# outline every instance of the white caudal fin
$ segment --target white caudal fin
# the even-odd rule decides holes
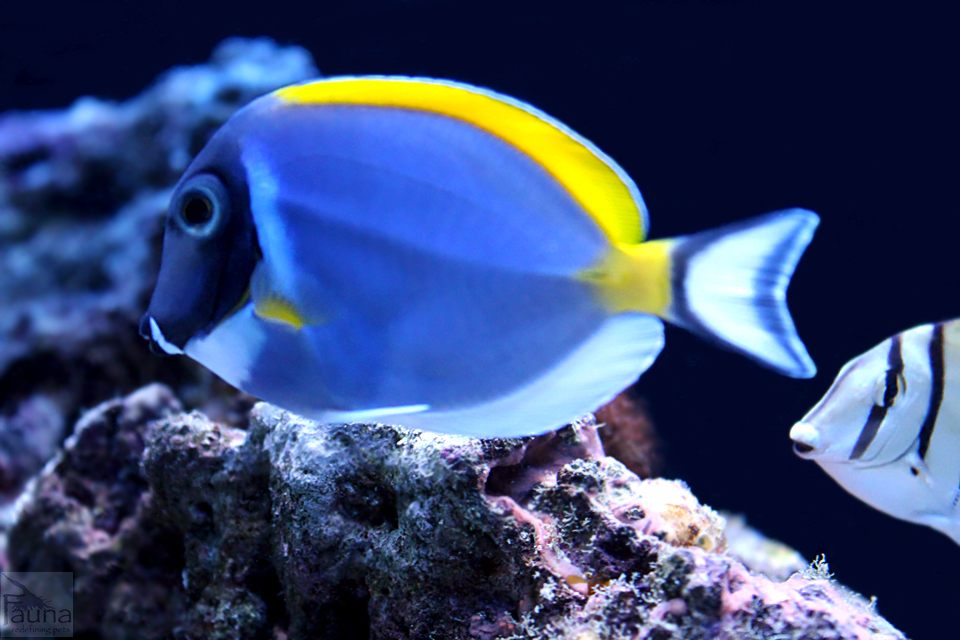
[[[812,238],[820,219],[812,212],[800,208],[771,213],[712,230],[676,239],[672,252],[672,300],[667,319],[721,346],[738,352],[787,376],[798,378],[810,378],[817,372],[815,366],[798,336],[786,305],[786,291],[797,262]]]

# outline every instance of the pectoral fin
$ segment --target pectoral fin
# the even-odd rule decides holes
[[[250,289],[254,307],[254,314],[261,319],[285,325],[297,331],[308,325],[322,324],[322,319],[306,315],[301,309],[290,297],[278,291],[265,263],[261,261],[255,268],[252,276]]]

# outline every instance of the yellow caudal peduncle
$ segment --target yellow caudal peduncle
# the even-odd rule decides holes
[[[672,262],[669,253],[674,241],[660,240],[631,245],[614,245],[603,258],[594,265],[580,272],[576,277],[594,286],[605,307],[613,313],[636,312],[665,316],[671,304],[671,280]]]

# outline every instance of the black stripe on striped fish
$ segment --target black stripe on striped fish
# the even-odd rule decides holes
[[[931,395],[927,413],[920,432],[919,456],[925,458],[936,424],[943,398],[945,379],[944,344],[944,328],[942,323],[936,323],[934,328],[929,347],[929,361],[932,374]]]
[[[875,438],[886,415],[893,403],[899,391],[898,386],[898,381],[903,371],[904,365],[902,357],[902,339],[899,334],[891,338],[891,346],[888,354],[884,396],[882,405],[874,405],[853,449],[849,459],[854,460],[861,458]]]

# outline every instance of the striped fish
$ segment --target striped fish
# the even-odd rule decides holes
[[[960,318],[946,322],[919,326],[896,335],[846,364],[823,399],[789,432],[799,457],[814,460],[849,492],[875,508],[900,519],[932,527],[960,543],[960,512],[956,506],[960,497],[960,397],[950,391],[960,387]]]

